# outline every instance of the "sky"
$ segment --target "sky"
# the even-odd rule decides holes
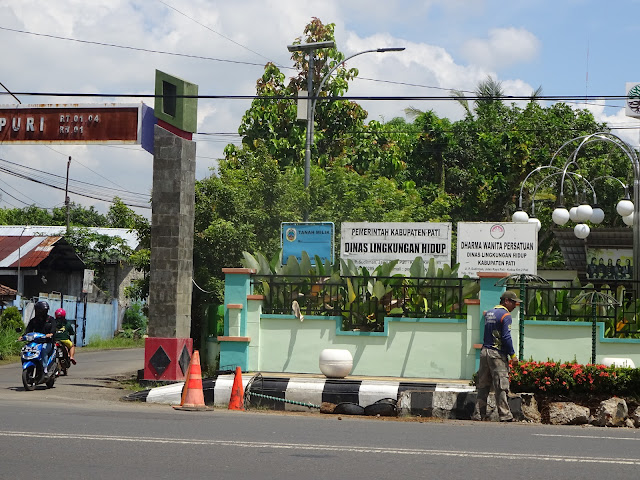
[[[287,46],[303,35],[304,28],[315,16],[325,24],[334,23],[337,48],[347,56],[372,48],[405,47],[403,52],[360,54],[346,64],[359,70],[359,78],[350,84],[349,96],[422,97],[449,97],[452,88],[470,93],[489,76],[500,82],[506,95],[529,95],[540,86],[544,96],[585,97],[570,104],[576,108],[588,108],[599,122],[605,122],[624,140],[637,149],[640,139],[640,120],[625,116],[624,99],[599,98],[626,95],[625,83],[640,82],[637,59],[640,0],[599,1],[585,0],[538,1],[456,0],[220,0],[98,0],[16,1],[0,0],[0,82],[23,104],[108,103],[152,103],[152,99],[134,96],[153,94],[156,69],[198,84],[200,95],[244,96],[256,94],[256,83],[268,61],[275,63],[288,78],[295,74]],[[133,210],[150,218],[149,197],[152,185],[152,156],[137,145],[0,145],[0,166],[64,186],[68,157],[71,189],[81,181],[84,190],[116,195],[146,207]],[[199,99],[198,108],[196,179],[210,176],[227,143],[239,143],[238,126],[251,101],[247,99]],[[64,191],[0,172],[0,207],[11,208],[32,205],[48,208],[64,206]],[[465,113],[455,100],[413,100],[361,101],[371,120],[386,121],[403,116],[407,107],[432,111],[455,122]],[[106,214],[109,203],[70,193],[70,200]],[[18,101],[0,86],[0,105],[17,105]],[[68,97],[65,93],[105,94],[98,98]],[[135,95],[130,98],[114,98],[115,94]]]

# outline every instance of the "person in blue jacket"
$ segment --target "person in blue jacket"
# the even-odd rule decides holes
[[[501,422],[509,422],[514,420],[508,404],[507,395],[509,388],[509,358],[517,360],[512,341],[511,334],[512,318],[510,312],[522,302],[513,291],[505,291],[500,298],[500,304],[484,314],[485,323],[483,344],[480,356],[477,384],[477,400],[473,419],[478,420],[487,420],[487,399],[492,385],[493,386],[499,418]]]

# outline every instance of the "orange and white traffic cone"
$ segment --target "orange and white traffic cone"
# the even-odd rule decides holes
[[[210,408],[205,405],[204,398],[202,380],[201,367],[200,363],[199,352],[195,350],[192,357],[186,377],[181,399],[181,405],[173,407],[174,409],[192,411],[196,411],[209,410]]]
[[[244,390],[242,382],[241,367],[237,365],[235,374],[234,381],[232,388],[230,400],[228,408],[230,410],[244,410]]]

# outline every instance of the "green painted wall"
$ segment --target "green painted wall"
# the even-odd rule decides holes
[[[262,300],[246,298],[250,293],[250,274],[226,274],[225,304],[242,304],[242,334],[250,338],[247,349],[237,345],[221,345],[221,366],[223,359],[245,366],[251,371],[320,374],[319,357],[324,348],[346,349],[352,354],[354,361],[352,376],[384,376],[439,379],[470,379],[477,370],[477,350],[473,345],[481,342],[482,316],[481,309],[494,307],[501,291],[493,287],[493,280],[484,303],[467,305],[467,319],[428,319],[386,318],[384,332],[344,332],[340,331],[341,317],[305,316],[302,322],[291,315],[262,315]],[[589,362],[591,355],[591,324],[587,322],[559,322],[525,321],[524,359],[568,361]],[[629,358],[640,368],[640,340],[618,339],[604,339],[602,324],[598,324],[597,358],[600,363],[605,357]],[[512,312],[513,321],[512,334],[516,352],[518,343],[519,308]]]

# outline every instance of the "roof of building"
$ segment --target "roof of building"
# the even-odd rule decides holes
[[[587,249],[633,249],[633,231],[629,228],[593,228],[586,239],[579,239],[575,237],[573,229],[554,229],[553,233],[557,240],[563,255],[566,267],[569,269],[574,269],[580,272],[585,272],[587,263]]]
[[[17,291],[11,288],[4,285],[0,284],[0,298],[13,297],[17,296]]]
[[[84,264],[73,248],[62,236],[36,236],[24,235],[20,236],[0,236],[0,269],[7,268],[12,269],[19,268],[26,269],[38,267],[46,259],[50,268],[59,268],[80,269],[84,268]]]
[[[41,226],[37,225],[29,226],[10,226],[0,225],[0,236],[11,236],[20,237],[25,235],[36,236],[56,236],[63,237],[66,232],[66,226]],[[136,231],[125,228],[88,227],[82,227],[93,233],[115,237],[119,237],[123,239],[128,247],[134,250],[137,248],[139,243]]]

